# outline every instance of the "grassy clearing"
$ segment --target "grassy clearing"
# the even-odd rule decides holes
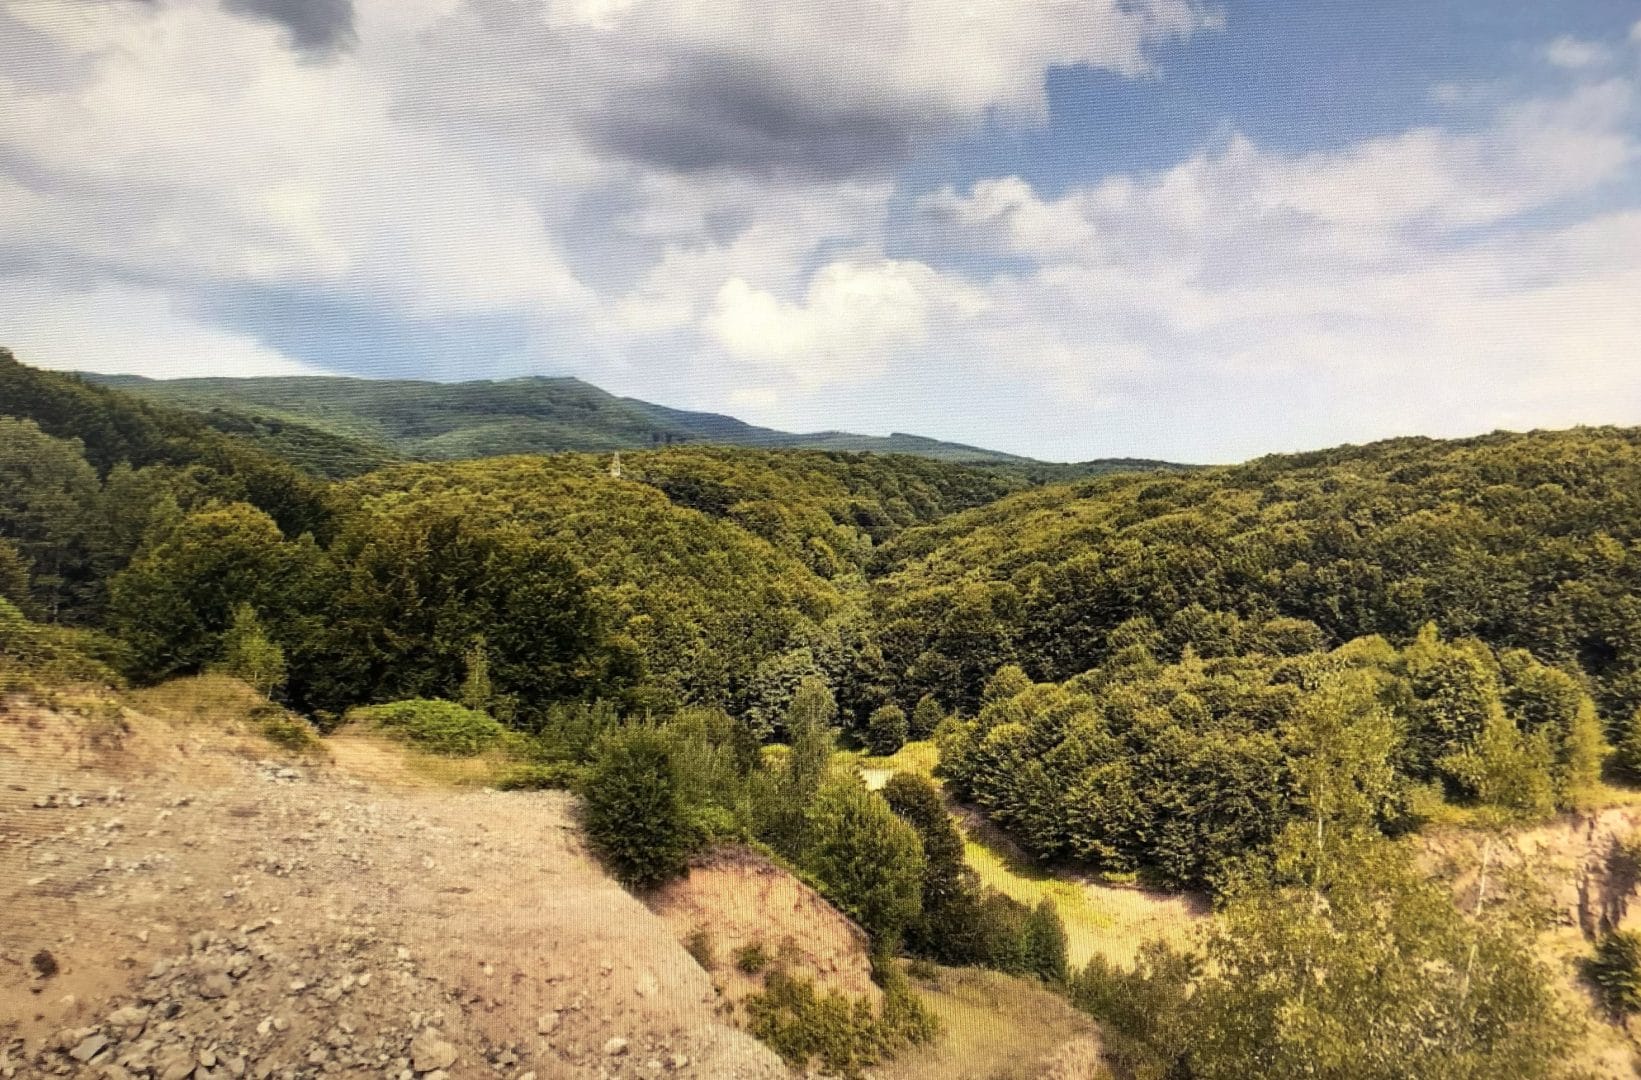
[[[1098,1069],[1098,1042],[1095,1024],[1063,999],[1034,981],[989,971],[916,965],[912,983],[928,1008],[941,1022],[943,1035],[931,1045],[908,1051],[874,1071],[887,1080],[1033,1080],[1050,1075],[1091,1077],[1107,1075]]]
[[[932,777],[939,760],[939,753],[936,744],[931,740],[907,743],[892,756],[875,756],[859,751],[840,751],[841,756],[853,761],[863,770],[888,770],[892,772],[906,772]]]
[[[1019,850],[1007,836],[970,808],[949,802],[950,809],[964,838],[965,860],[985,884],[1031,907],[1046,897],[1054,902],[1067,929],[1069,960],[1078,967],[1097,954],[1122,964],[1131,964],[1137,948],[1148,939],[1159,937],[1183,943],[1207,909],[1206,901],[1197,896],[1144,890],[1125,880],[1079,876],[1042,867]],[[853,751],[839,751],[839,761],[856,767],[871,786],[880,788],[892,773],[904,771],[932,778],[939,759],[934,741],[910,742],[895,755],[880,757]]]

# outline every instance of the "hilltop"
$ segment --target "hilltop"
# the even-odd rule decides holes
[[[1164,467],[1167,463],[1137,459],[1107,459],[1064,465],[903,433],[877,437],[836,431],[797,434],[756,426],[726,415],[676,409],[609,393],[574,377],[530,377],[448,383],[327,377],[206,378],[163,380],[85,372],[82,379],[206,415],[216,412],[295,424],[409,459],[452,460],[525,453],[654,449],[686,444],[906,454],[949,462],[1005,467],[1045,479],[1065,479],[1114,471]]]

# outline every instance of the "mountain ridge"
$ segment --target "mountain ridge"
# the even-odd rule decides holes
[[[379,380],[346,376],[294,376],[163,379],[80,371],[73,374],[91,383],[208,415],[224,412],[303,425],[329,436],[363,442],[412,459],[445,460],[527,453],[653,449],[682,444],[716,444],[762,448],[909,454],[954,463],[1015,468],[1059,479],[1123,470],[1165,468],[1172,463],[1130,457],[1061,464],[904,432],[876,437],[838,430],[796,433],[755,425],[727,414],[680,409],[610,393],[575,376],[533,376],[448,383],[408,379]]]

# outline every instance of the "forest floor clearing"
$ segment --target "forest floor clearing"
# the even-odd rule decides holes
[[[99,696],[52,695],[51,708],[12,697],[0,713],[0,910],[0,1076],[170,1077],[383,1077],[781,1077],[789,1074],[772,1052],[724,1021],[709,979],[664,924],[609,878],[582,846],[565,793],[453,790],[406,764],[398,749],[359,735],[334,738],[307,755],[282,755],[258,735],[223,720],[246,712],[243,688],[202,680],[129,699],[141,712]]]

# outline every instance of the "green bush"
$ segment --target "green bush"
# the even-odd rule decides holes
[[[793,1068],[803,1070],[816,1060],[825,1074],[859,1078],[863,1070],[889,1057],[903,1047],[929,1041],[939,1032],[938,1023],[900,975],[886,980],[882,1007],[876,1014],[865,998],[852,999],[838,991],[819,993],[811,980],[775,970],[767,978],[764,991],[745,999],[752,1034],[770,1046]]]
[[[587,767],[569,762],[533,762],[527,761],[509,765],[492,783],[497,790],[515,790],[574,789],[585,779]]]
[[[749,976],[759,974],[767,968],[771,958],[762,942],[749,942],[736,949],[734,955],[736,969]]]
[[[270,704],[253,711],[252,718],[256,720],[263,736],[283,748],[294,751],[305,750],[317,744],[319,736],[311,724],[279,707]]]
[[[379,728],[430,752],[452,756],[473,756],[492,748],[502,739],[505,729],[493,718],[449,701],[433,699],[412,699],[379,705],[362,707],[350,711],[347,720]]]
[[[1586,975],[1597,990],[1604,1005],[1613,1016],[1620,1017],[1641,1011],[1641,932],[1617,930],[1605,934],[1596,946],[1595,956],[1584,964]]]
[[[871,713],[868,721],[865,741],[872,753],[882,756],[892,755],[903,747],[909,735],[909,727],[905,713],[897,706],[890,704],[879,707]]]
[[[632,726],[615,731],[606,738],[581,787],[585,805],[584,821],[590,839],[614,875],[629,886],[649,889],[685,871],[689,857],[699,848],[703,838],[690,822],[680,792],[672,751],[665,733],[650,726]]]
[[[1070,979],[1067,992],[1073,1004],[1099,1020],[1105,1053],[1121,1075],[1138,1080],[1170,1080],[1189,1075],[1188,1061],[1192,1043],[1190,995],[1201,966],[1195,955],[1178,951],[1161,942],[1151,942],[1141,947],[1133,970],[1123,970],[1098,955]]]
[[[896,816],[882,796],[861,787],[857,781],[840,779],[823,784],[808,811],[811,829],[799,864],[818,880],[826,897],[860,924],[880,951],[892,952],[898,947],[903,929],[918,915],[926,859],[916,830]]]

